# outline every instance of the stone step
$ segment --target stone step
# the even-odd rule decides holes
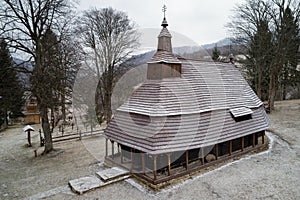
[[[116,167],[111,167],[113,168],[109,168],[98,172],[95,174],[100,177],[104,182],[110,181],[116,179],[120,177],[129,175],[129,171]]]
[[[71,180],[70,179],[69,184],[73,192],[80,194],[82,194],[86,192],[94,189],[99,188],[105,184],[103,181],[102,181],[97,177],[82,177],[82,178]]]
[[[115,167],[107,169],[97,172],[97,176],[90,176],[84,177],[77,179],[71,180],[69,181],[69,185],[74,193],[82,194],[91,190],[97,189],[110,184],[126,179],[130,177],[129,172],[125,170]]]

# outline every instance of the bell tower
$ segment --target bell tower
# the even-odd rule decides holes
[[[177,57],[172,53],[172,45],[171,40],[172,36],[168,30],[167,28],[168,24],[165,15],[166,10],[166,6],[164,4],[163,8],[164,16],[161,26],[163,27],[158,37],[158,42],[157,51],[148,64],[147,77],[149,79],[157,80],[165,78],[177,77],[181,77],[181,63]]]

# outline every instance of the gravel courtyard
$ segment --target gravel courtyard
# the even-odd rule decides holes
[[[276,111],[269,115],[271,122],[270,132],[272,144],[270,149],[255,155],[250,155],[209,172],[191,178],[170,188],[155,192],[147,190],[133,179],[116,183],[81,195],[73,194],[68,185],[69,180],[95,174],[101,167],[98,163],[104,160],[104,138],[100,136],[87,137],[81,141],[71,141],[55,143],[56,151],[45,156],[40,156],[43,150],[39,145],[38,131],[33,132],[32,137],[33,147],[26,147],[27,140],[26,134],[22,132],[22,126],[11,127],[7,130],[0,133],[0,199],[125,199],[232,199],[300,199],[300,100],[292,100],[288,101],[276,102]],[[36,148],[39,156],[35,159],[34,152]],[[33,127],[38,130],[38,126]]]

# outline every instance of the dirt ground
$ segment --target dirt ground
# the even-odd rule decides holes
[[[199,175],[167,189],[156,192],[147,190],[133,179],[117,183],[80,195],[74,194],[68,186],[68,180],[92,175],[102,168],[98,163],[104,159],[104,138],[100,136],[89,137],[79,141],[71,141],[55,143],[56,151],[46,156],[40,156],[43,150],[39,145],[38,131],[32,133],[33,147],[27,147],[27,138],[21,126],[10,127],[7,131],[0,132],[0,199],[125,199],[240,199],[300,199],[300,100],[288,101],[276,102],[276,111],[269,116],[271,120],[271,127],[269,131],[272,132],[271,140],[273,141],[270,149],[262,153],[245,157],[210,172]],[[39,156],[35,159],[34,152],[36,148]],[[39,126],[33,127],[38,130]]]

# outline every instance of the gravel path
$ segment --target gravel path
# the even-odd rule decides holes
[[[0,134],[0,199],[96,199],[174,199],[296,199],[300,199],[300,100],[276,102],[277,110],[270,115],[273,145],[271,149],[262,153],[248,156],[209,172],[190,179],[167,189],[157,192],[149,191],[131,179],[89,192],[81,196],[73,194],[67,186],[68,180],[94,174],[100,167],[96,163],[104,157],[104,139],[100,137],[89,138],[82,141],[67,142],[55,144],[55,147],[59,150],[50,155],[34,158],[33,149],[38,146],[37,135],[33,137],[33,148],[25,147],[26,138],[20,127],[12,128]],[[39,153],[43,150],[38,148]]]

